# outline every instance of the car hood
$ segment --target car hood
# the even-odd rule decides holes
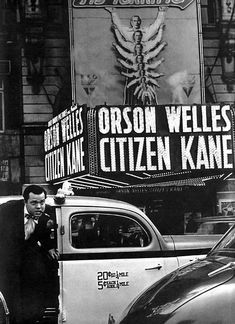
[[[207,291],[214,288],[231,279],[234,275],[234,271],[229,268],[224,271],[220,271],[215,275],[211,275],[212,272],[219,269],[231,260],[227,260],[218,258],[209,258],[197,261],[181,268],[168,275],[150,287],[134,302],[129,310],[129,315],[131,315],[151,318],[159,314],[165,316],[169,315],[178,308],[190,300]]]

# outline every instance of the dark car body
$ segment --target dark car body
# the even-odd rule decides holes
[[[219,242],[209,253],[206,258],[194,262],[180,268],[164,277],[151,286],[135,299],[124,312],[122,317],[118,323],[123,324],[187,324],[231,324],[235,323],[235,227],[233,226],[223,237]]]

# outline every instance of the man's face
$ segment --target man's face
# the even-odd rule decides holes
[[[144,63],[140,62],[142,63],[138,63],[138,70],[142,71],[143,70],[144,72]]]
[[[141,55],[137,55],[136,60],[137,64],[143,63],[143,56]]]
[[[140,43],[142,39],[142,32],[140,31],[136,31],[133,36],[134,37],[134,41],[137,43]]]
[[[136,44],[135,48],[135,52],[137,56],[141,55],[142,53],[142,45],[140,44]]]
[[[142,76],[144,77],[141,77],[141,82],[142,84],[146,84],[146,77]]]
[[[45,193],[37,194],[30,192],[28,201],[24,204],[26,204],[26,208],[28,212],[28,213],[34,217],[39,218],[45,210]]]
[[[139,16],[133,16],[131,19],[131,26],[135,29],[136,29],[140,28],[141,22],[141,20]]]

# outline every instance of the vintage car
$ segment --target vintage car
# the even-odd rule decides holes
[[[55,197],[48,197],[47,203],[51,205],[55,211],[56,217],[56,233],[58,248],[60,254],[59,267],[60,291],[60,310],[58,319],[60,323],[65,322],[69,324],[87,324],[94,323],[99,324],[108,323],[109,313],[117,318],[128,303],[139,293],[148,286],[183,264],[194,260],[200,256],[206,255],[211,248],[219,239],[222,235],[183,235],[179,236],[175,235],[162,236],[156,227],[144,213],[136,207],[125,202],[102,198],[70,196],[65,199],[59,195]],[[3,198],[1,202],[10,199]]]
[[[209,324],[231,324],[235,323],[235,226],[233,226],[223,237],[219,242],[209,253],[205,258],[196,261],[182,267],[157,281],[141,294],[133,300],[123,313],[118,322],[111,316],[110,323],[123,324],[178,324],[187,323],[200,324],[204,323]]]
[[[207,217],[201,218],[201,219],[198,223],[198,227],[196,231],[196,234],[224,234],[229,228],[235,224],[235,217],[225,216],[213,216],[211,217]]]
[[[195,235],[202,234],[224,234],[229,228],[235,224],[235,217],[233,216],[206,216],[208,217],[204,217],[196,219],[194,223],[194,231],[187,231],[187,228],[185,229],[184,234],[197,234]]]

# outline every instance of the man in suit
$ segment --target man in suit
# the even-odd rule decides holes
[[[51,238],[53,223],[53,217],[48,214],[49,207],[45,202],[47,194],[45,190],[41,186],[35,185],[29,185],[24,191],[22,200],[12,200],[0,206],[0,289],[5,297],[9,308],[11,323],[18,324],[36,323],[42,316],[45,304],[49,279],[51,262],[57,262],[58,258],[58,253],[55,240]]]

